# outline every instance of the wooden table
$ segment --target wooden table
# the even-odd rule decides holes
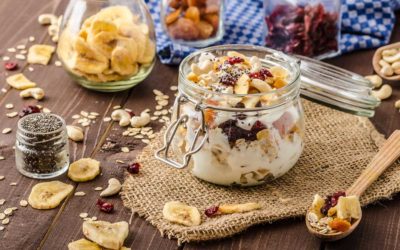
[[[11,222],[4,231],[0,231],[0,249],[66,249],[67,244],[82,237],[81,229],[82,221],[78,213],[86,212],[101,219],[110,221],[129,220],[130,211],[122,206],[121,200],[117,197],[110,199],[115,204],[116,212],[112,214],[105,214],[99,211],[95,204],[99,193],[93,189],[98,186],[105,187],[109,177],[123,178],[124,167],[114,162],[117,159],[133,160],[144,144],[137,140],[120,136],[122,131],[117,124],[102,122],[102,118],[86,130],[85,143],[71,143],[71,161],[85,156],[101,160],[103,174],[92,182],[78,184],[72,183],[65,175],[57,179],[74,185],[76,191],[86,191],[86,197],[69,197],[56,209],[44,211],[35,210],[29,207],[18,206],[20,199],[26,199],[33,185],[39,182],[20,175],[15,168],[13,144],[15,140],[15,130],[18,118],[7,118],[4,114],[11,111],[5,109],[5,104],[13,103],[17,112],[25,105],[36,104],[34,100],[21,100],[16,90],[10,90],[6,93],[0,93],[0,129],[7,127],[13,128],[12,134],[0,134],[0,155],[4,156],[5,160],[0,161],[0,175],[6,176],[5,180],[0,181],[0,198],[6,199],[6,203],[0,207],[0,211],[8,207],[19,207],[11,218]],[[383,201],[365,208],[362,222],[359,227],[350,237],[335,243],[324,243],[308,234],[302,218],[280,221],[272,224],[256,226],[232,238],[204,243],[192,243],[177,247],[177,241],[161,237],[158,231],[144,220],[135,215],[130,228],[130,234],[125,244],[133,249],[301,249],[391,249],[400,248],[400,196],[396,195],[391,201]],[[65,118],[68,124],[72,122],[71,116],[83,110],[99,112],[102,116],[109,116],[113,106],[120,105],[138,112],[146,108],[151,108],[155,106],[152,91],[155,87],[172,96],[169,86],[177,83],[177,68],[163,65],[158,63],[149,78],[132,90],[114,94],[106,94],[89,91],[76,85],[61,68],[54,65],[56,58],[53,57],[51,64],[47,66],[33,65],[34,71],[30,72],[23,61],[19,62],[21,71],[46,91],[46,99],[40,104]],[[36,37],[35,43],[44,43],[51,44],[46,28],[37,24],[37,16],[45,12],[62,14],[67,1],[51,0],[1,0],[0,4],[1,56],[8,55],[7,48],[14,47],[31,35]],[[400,89],[397,82],[391,85],[397,87],[389,100],[383,102],[372,120],[379,131],[387,135],[400,127],[400,113],[393,108],[394,101],[400,98]],[[348,54],[328,61],[361,74],[372,74],[371,61],[373,50],[368,50]],[[128,145],[131,149],[131,153],[122,153],[118,151],[102,151],[100,146],[110,137],[121,145]],[[8,73],[1,66],[1,81],[0,86],[9,89],[4,80]],[[400,33],[398,27],[392,37],[392,41],[399,41]],[[10,182],[16,182],[17,186],[10,186]]]

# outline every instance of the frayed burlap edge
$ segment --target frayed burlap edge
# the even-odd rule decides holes
[[[234,214],[225,216],[219,220],[218,224],[204,230],[197,227],[185,227],[169,223],[162,219],[161,208],[157,214],[152,214],[147,211],[143,203],[143,198],[146,194],[135,192],[135,187],[136,178],[146,178],[143,176],[139,177],[126,174],[121,195],[124,205],[135,213],[144,218],[152,225],[158,228],[161,234],[170,238],[176,238],[179,244],[194,241],[203,241],[223,238],[228,237],[241,232],[252,226],[266,223],[270,223],[280,219],[304,216],[305,212],[309,205],[309,202],[290,209],[286,209],[279,214],[271,215],[263,210],[255,211],[247,213],[243,216]],[[378,187],[369,188],[361,198],[361,202],[363,206],[382,199],[390,199],[393,194],[400,191],[400,182],[393,186],[382,189]],[[357,126],[363,127],[370,136],[371,141],[379,148],[385,141],[384,136],[378,132],[370,121],[366,118],[358,117],[358,121]],[[152,143],[145,147],[138,157],[138,161],[142,162],[142,156],[152,155],[153,151],[161,146],[160,142],[156,143]],[[163,131],[157,137],[162,135]],[[204,185],[213,185],[204,183]],[[223,225],[220,227],[217,225]]]

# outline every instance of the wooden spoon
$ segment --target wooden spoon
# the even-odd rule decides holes
[[[382,67],[379,64],[379,62],[382,58],[382,51],[384,50],[391,49],[396,48],[394,49],[399,49],[400,47],[400,42],[398,42],[396,43],[390,44],[379,48],[375,51],[372,62],[375,72],[380,76],[385,79],[393,81],[398,80],[400,80],[400,75],[395,74],[391,76],[387,76],[383,75],[380,71]]]
[[[361,174],[355,182],[346,191],[346,196],[354,195],[360,197],[364,192],[373,182],[377,180],[380,175],[395,161],[400,157],[400,130],[396,130],[388,139],[380,149],[378,153],[374,157],[367,167]],[[361,215],[359,219],[355,221],[347,231],[328,234],[323,234],[315,230],[310,224],[308,217],[309,210],[306,216],[306,224],[309,232],[317,237],[327,241],[335,241],[343,238],[351,234],[354,230],[359,224],[361,220]]]

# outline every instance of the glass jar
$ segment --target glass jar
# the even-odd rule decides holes
[[[66,130],[65,121],[59,116],[52,114],[36,113],[25,116],[18,121],[18,127],[16,137],[15,153],[17,170],[22,174],[30,178],[43,179],[53,178],[62,174],[67,171],[69,164],[69,157],[68,138]]]
[[[154,65],[156,49],[154,28],[150,14],[143,0],[71,0],[63,16],[57,51],[59,57],[64,67],[74,80],[86,88],[104,92],[112,92],[126,90],[143,81],[150,73]]]
[[[319,59],[336,56],[340,53],[339,43],[340,37],[341,13],[341,0],[315,0],[311,1],[301,0],[264,0],[265,18],[267,29],[266,46],[275,49],[291,54],[296,54],[311,57],[315,57]]]
[[[205,47],[221,40],[224,34],[224,28],[223,20],[225,4],[224,5],[224,0],[163,0],[161,3],[161,20],[165,31],[173,42],[192,47]]]
[[[192,173],[198,178],[215,184],[226,185],[250,186],[265,183],[281,176],[291,169],[296,163],[302,153],[304,141],[304,118],[303,111],[299,96],[300,86],[300,72],[298,60],[277,51],[257,46],[241,45],[224,45],[207,48],[194,53],[184,59],[180,66],[179,73],[179,95],[175,102],[173,119],[165,134],[165,146],[156,152],[157,158],[175,167],[180,168],[190,165]],[[227,55],[231,51],[238,52],[246,56],[255,56],[259,58],[263,67],[269,68],[276,67],[284,68],[288,72],[287,79],[287,85],[264,93],[234,94],[218,92],[206,89],[187,79],[192,70],[191,65],[199,60],[204,53],[211,53],[218,57]],[[262,105],[245,106],[237,104],[246,100],[263,101]],[[169,148],[173,148],[176,158],[169,154]]]

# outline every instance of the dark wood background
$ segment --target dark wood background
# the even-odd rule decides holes
[[[85,156],[99,159],[102,164],[103,175],[91,182],[78,184],[70,182],[65,175],[57,179],[74,185],[76,191],[83,191],[88,194],[83,197],[69,197],[56,209],[45,211],[35,210],[29,207],[24,208],[18,206],[20,199],[27,199],[32,186],[38,182],[20,175],[15,168],[13,145],[15,141],[15,130],[18,118],[7,118],[4,114],[11,111],[5,109],[5,104],[12,102],[15,106],[14,110],[19,111],[24,105],[37,103],[31,100],[22,101],[16,90],[11,90],[6,93],[0,93],[0,129],[7,127],[14,128],[13,132],[6,135],[0,133],[0,152],[6,159],[0,162],[0,174],[7,178],[0,182],[0,197],[7,200],[0,210],[15,206],[20,208],[15,212],[5,230],[0,232],[0,249],[66,249],[67,244],[82,237],[81,229],[82,221],[78,213],[86,212],[101,219],[110,221],[129,220],[130,211],[124,208],[118,196],[110,200],[115,203],[116,212],[110,215],[99,212],[95,205],[99,193],[92,189],[97,186],[106,186],[107,181],[111,176],[122,180],[124,169],[115,163],[116,159],[132,160],[144,145],[138,141],[121,137],[121,130],[117,124],[103,123],[100,119],[86,131],[87,137],[84,144],[71,143],[71,161]],[[400,249],[400,196],[396,195],[392,200],[379,202],[364,209],[363,220],[357,230],[346,239],[333,243],[324,243],[308,234],[302,218],[281,221],[271,224],[255,226],[236,236],[221,240],[202,243],[192,243],[178,246],[176,241],[161,237],[159,232],[142,218],[134,215],[126,245],[136,249],[314,249]],[[109,115],[114,105],[120,105],[140,112],[145,108],[153,108],[155,104],[152,89],[156,88],[172,95],[168,86],[177,83],[177,68],[163,65],[158,63],[149,78],[132,90],[114,94],[106,94],[94,92],[84,89],[75,84],[60,67],[54,66],[55,56],[50,66],[34,65],[35,71],[29,72],[24,62],[20,62],[21,71],[46,91],[46,98],[40,104],[65,118],[68,124],[72,122],[71,116],[83,110],[99,112],[102,116]],[[67,1],[55,0],[1,0],[0,5],[0,56],[9,55],[6,49],[24,42],[31,35],[36,37],[35,43],[51,43],[46,27],[40,26],[37,22],[38,15],[44,13],[62,14]],[[394,92],[392,97],[382,103],[372,121],[380,132],[388,135],[393,131],[400,128],[400,114],[393,106],[394,101],[400,98],[400,83],[393,82]],[[327,61],[334,64],[364,75],[373,73],[371,62],[373,50],[367,50],[347,54]],[[127,145],[132,149],[129,154],[109,151],[103,152],[100,148],[107,137],[117,140],[120,145]],[[9,73],[0,66],[0,87],[8,88],[5,79]],[[392,42],[399,41],[400,35],[398,22],[392,38]],[[18,186],[10,186],[10,182],[17,182]]]

